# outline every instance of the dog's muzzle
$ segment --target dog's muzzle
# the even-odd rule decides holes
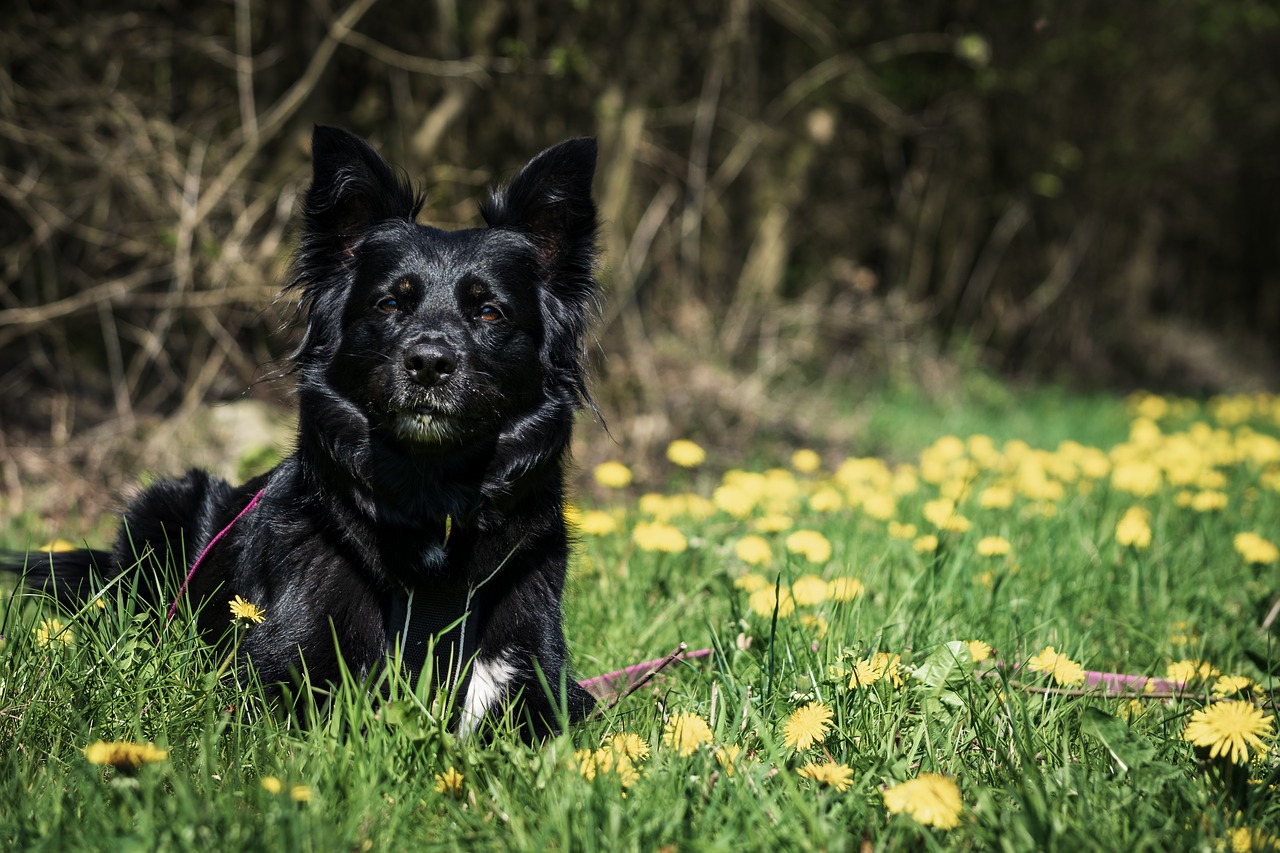
[[[461,435],[463,431],[457,419],[438,411],[425,408],[407,411],[391,412],[391,427],[396,436],[410,442],[428,444],[440,444],[449,442]]]

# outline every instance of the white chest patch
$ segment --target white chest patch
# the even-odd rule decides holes
[[[498,657],[488,660],[476,659],[472,665],[471,675],[462,707],[458,727],[458,736],[465,739],[478,727],[486,712],[498,704],[505,694],[508,685],[518,670],[509,662]]]

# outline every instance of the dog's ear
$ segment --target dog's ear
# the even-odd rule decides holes
[[[339,128],[316,125],[312,137],[313,180],[305,198],[304,211],[308,239],[306,249],[318,248],[321,240],[330,248],[348,251],[373,226],[389,220],[414,220],[422,204],[404,175],[400,174],[360,137]]]
[[[595,409],[587,387],[585,361],[585,337],[589,320],[597,308],[598,285],[595,279],[597,217],[591,190],[597,156],[596,140],[589,138],[570,139],[542,152],[530,161],[505,188],[496,189],[480,210],[489,226],[517,231],[528,237],[536,249],[543,285],[538,293],[543,306],[544,338],[541,357],[553,384]]]
[[[540,261],[551,282],[565,274],[590,273],[595,257],[596,209],[590,192],[597,159],[597,144],[594,138],[577,138],[565,141],[544,151],[532,159],[507,186],[494,191],[487,203],[481,206],[482,215],[489,226],[520,231],[532,239],[538,250]]]

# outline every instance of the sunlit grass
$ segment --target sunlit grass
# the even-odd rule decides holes
[[[19,849],[57,846],[65,836],[96,846],[400,849],[419,846],[465,849],[679,848],[839,849],[955,846],[1024,849],[1264,849],[1280,832],[1274,693],[1280,663],[1274,607],[1280,588],[1280,399],[1263,396],[1220,398],[1205,405],[1142,395],[1127,401],[1128,420],[1077,441],[1059,424],[1014,435],[1005,421],[931,437],[897,460],[790,452],[753,470],[717,471],[715,452],[682,442],[669,456],[681,468],[667,491],[640,492],[621,458],[594,476],[613,498],[570,508],[578,536],[565,618],[577,668],[584,677],[661,656],[682,643],[711,655],[678,663],[596,720],[536,749],[508,736],[460,743],[448,733],[440,704],[395,683],[390,703],[371,702],[366,684],[342,684],[305,727],[263,708],[259,687],[215,678],[221,662],[179,622],[165,627],[160,613],[133,614],[125,589],[76,614],[58,614],[41,600],[5,594],[0,663],[0,804],[0,836]],[[123,771],[87,760],[84,749],[97,741],[152,745],[166,757]],[[1121,696],[1096,685],[1128,677],[1135,688]],[[1244,703],[1207,716],[1217,699]]]

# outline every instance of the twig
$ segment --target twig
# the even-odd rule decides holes
[[[650,670],[630,684],[624,691],[613,698],[607,706],[602,707],[598,706],[593,714],[591,719],[598,719],[605,712],[615,707],[625,699],[637,691],[651,680],[655,675],[675,661],[687,648],[687,644],[681,641],[675,649],[666,656],[658,661]]]
[[[242,124],[248,141],[253,144],[257,144],[258,126],[254,94],[252,44],[252,24],[250,0],[235,0],[236,55],[235,66]]]
[[[1033,694],[1062,696],[1075,698],[1088,697],[1124,698],[1146,700],[1161,700],[1197,698],[1210,702],[1237,701],[1249,701],[1256,705],[1265,707],[1270,701],[1270,697],[1265,695],[1241,700],[1237,697],[1212,695],[1204,696],[1192,691],[1154,691],[1146,692],[1138,691],[1119,693],[1107,690],[1099,686],[1089,687],[1046,687],[1026,684],[1016,680],[1011,680],[1007,682],[1010,687]]]
[[[1280,613],[1280,596],[1278,596],[1267,613],[1260,626],[1260,632],[1265,634],[1272,627]]]
[[[258,137],[246,141],[204,193],[197,212],[197,221],[203,221],[231,189],[251,162],[257,157],[262,144],[276,135],[288,120],[302,105],[314,90],[334,53],[355,25],[377,0],[355,0],[331,24],[325,37],[315,49],[311,60],[303,74],[284,95],[269,108],[258,121]]]

